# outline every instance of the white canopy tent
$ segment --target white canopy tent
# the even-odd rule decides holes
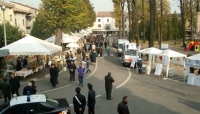
[[[77,40],[69,35],[67,34],[62,33],[62,43],[73,43],[71,42],[76,43],[77,41]],[[56,39],[56,36],[55,35],[45,40],[46,41],[50,42],[55,43]]]
[[[0,50],[7,49],[9,50],[9,55],[44,55],[49,54],[49,55],[53,54],[62,50],[62,48],[61,47],[48,42],[42,40],[34,37],[32,36],[26,36],[26,37],[19,40],[0,49]]]
[[[83,36],[87,36],[89,34],[83,30],[82,30],[78,33],[85,35]]]
[[[163,61],[166,66],[167,64],[166,78],[168,77],[168,74],[170,62],[170,58],[182,58],[183,62],[185,61],[183,60],[186,56],[186,55],[172,50],[168,49],[169,50],[164,50],[163,52],[155,54],[156,55],[161,56],[164,61]],[[184,65],[184,63],[181,64]]]
[[[84,30],[90,33],[91,33],[93,32],[89,29]]]
[[[72,36],[76,41],[77,39],[77,41],[81,39],[80,37],[73,33],[71,33],[71,35],[69,36]]]
[[[152,55],[160,53],[163,51],[153,47],[150,48],[148,48],[137,51],[138,54],[142,54],[140,53],[144,54],[148,54],[149,56],[148,68],[146,69],[148,69],[147,74],[150,74],[151,68],[152,64],[151,66],[151,62],[153,57],[153,62],[154,64],[154,60],[155,56]]]
[[[73,33],[76,35],[80,37],[81,38],[83,38],[85,35],[81,33],[75,32],[77,33]]]
[[[85,30],[81,30],[80,32],[82,32],[88,35],[91,33]]]
[[[80,46],[76,43],[70,43],[65,47],[74,48],[78,48]]]

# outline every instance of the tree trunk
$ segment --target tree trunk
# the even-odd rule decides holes
[[[129,0],[127,0],[128,11],[129,17],[128,15],[129,19],[129,34],[128,39],[129,37],[129,42],[131,42],[131,35],[132,31],[131,22],[131,16],[132,18],[131,13],[131,6]]]
[[[159,39],[159,49],[161,49],[162,39],[162,34],[163,26],[162,22],[160,23],[159,34],[160,32]],[[163,0],[161,0],[160,7],[161,7],[161,22],[163,20]]]
[[[56,33],[56,39],[55,44],[61,46],[62,38],[62,32],[61,28],[57,28]]]
[[[120,23],[119,26],[119,37],[121,40],[122,36],[122,30],[121,25]],[[121,21],[119,22],[121,23]]]
[[[193,15],[192,4],[192,0],[190,0],[190,14],[191,12],[190,17],[191,21],[190,19],[191,31],[191,36],[193,36]]]
[[[150,27],[149,25],[150,29],[149,43],[149,47],[154,47],[154,39],[153,36],[154,38],[154,33],[155,19],[155,12],[156,8],[155,10],[156,1],[154,0],[149,0],[150,6]]]
[[[185,41],[185,24],[184,11],[184,4],[183,0],[180,0],[181,16],[182,26],[182,39],[183,37],[182,41],[184,47]]]
[[[146,38],[145,29],[145,20],[144,7],[144,0],[142,0],[142,15],[143,21],[142,19],[143,23],[143,29],[142,27],[143,31],[143,43],[145,43],[145,36]]]

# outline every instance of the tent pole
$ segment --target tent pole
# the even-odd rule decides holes
[[[166,58],[168,59],[168,63],[167,64],[169,65],[167,65],[166,78],[168,78],[169,67],[170,63],[170,57]]]

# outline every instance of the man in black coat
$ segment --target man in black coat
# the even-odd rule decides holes
[[[111,76],[111,71],[110,73],[109,71],[107,76],[105,76],[105,82],[106,96],[107,101],[108,100],[113,100],[111,98],[112,88],[112,84],[114,81],[114,80]]]
[[[93,84],[92,86],[89,82],[88,85],[87,83],[89,91],[88,94],[88,105],[87,103],[88,107],[88,114],[95,114],[95,111],[94,110],[96,101],[95,98],[96,94],[95,96],[95,91],[93,89]]]
[[[34,90],[32,86],[32,83],[30,82],[28,82],[28,85],[24,87],[23,91],[23,95],[27,95],[28,90],[29,91],[31,96],[32,95],[34,94]]]
[[[10,77],[9,83],[10,83],[12,87],[11,91],[13,96],[13,94],[16,94],[18,97],[19,95],[19,93],[20,83],[18,79],[18,78],[15,77],[14,74],[11,74],[11,79]]]
[[[118,114],[130,114],[129,111],[127,104],[129,102],[129,98],[126,96],[124,96],[123,99],[123,101],[118,104],[118,106],[117,110]]]
[[[68,68],[69,68],[70,77],[70,81],[74,80],[73,81],[75,80],[75,76],[76,66],[74,63],[74,61],[72,61]]]
[[[52,87],[56,87],[57,81],[59,70],[54,64],[51,64],[51,68],[49,69],[50,75],[50,81],[52,85]]]
[[[107,46],[107,41],[104,42],[105,50]]]
[[[75,90],[77,94],[77,95],[73,97],[73,102],[74,110],[76,114],[83,114],[85,110],[86,103],[86,99],[84,95],[80,94],[81,88],[77,87]]]

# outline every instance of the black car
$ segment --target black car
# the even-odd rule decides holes
[[[71,114],[70,106],[65,98],[57,99],[53,99],[42,94],[37,94],[39,95],[31,95],[30,97],[30,101],[27,101],[27,97],[29,96],[19,96],[11,99],[9,106],[4,109],[4,110],[0,112],[0,114]]]

